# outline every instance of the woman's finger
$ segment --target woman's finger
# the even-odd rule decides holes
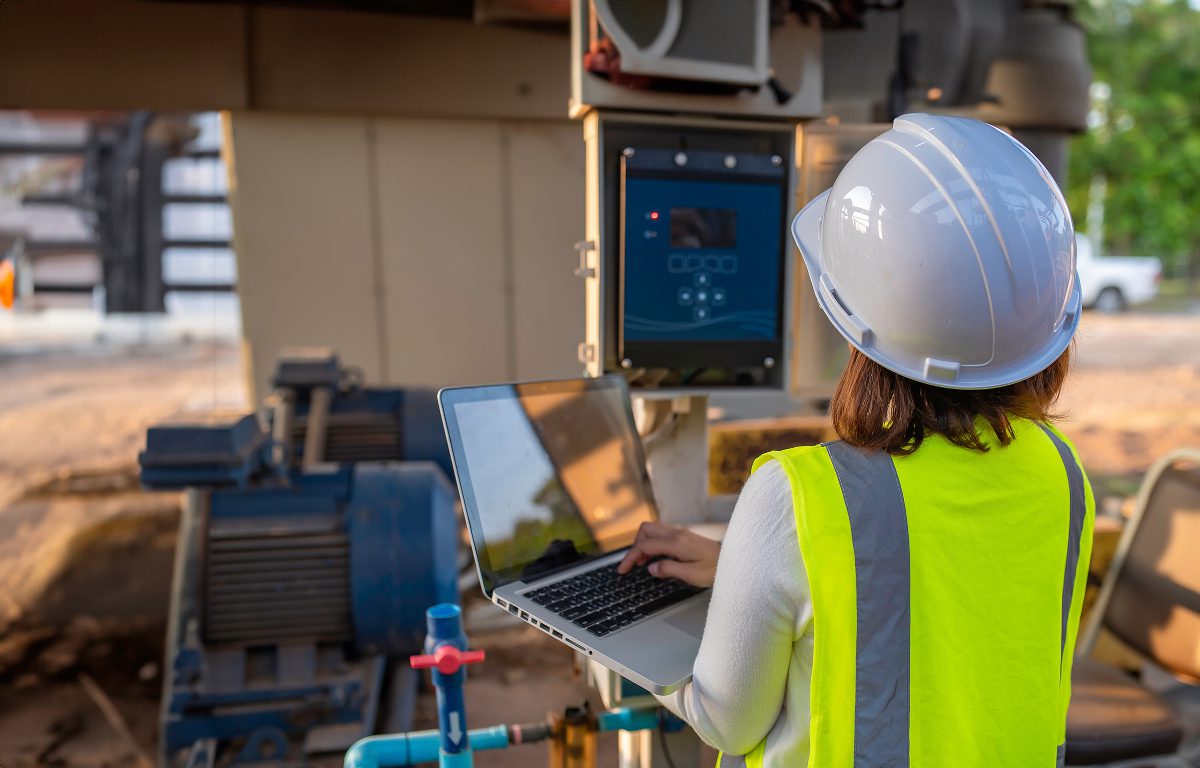
[[[713,569],[705,567],[703,563],[693,562],[683,562],[675,560],[665,559],[652,562],[648,569],[652,575],[658,578],[674,578],[696,587],[708,588],[713,585]]]
[[[641,537],[639,533],[639,537],[626,554],[618,566],[617,573],[622,575],[626,573],[634,567],[644,564],[646,560],[651,556],[646,553],[647,543],[651,540]]]
[[[675,526],[670,525],[659,522],[648,521],[640,524],[637,535],[638,538],[660,538],[675,533],[677,529]]]
[[[627,573],[632,567],[644,564],[649,558],[661,556],[672,557],[687,557],[688,553],[680,540],[674,537],[662,537],[658,538],[639,538],[634,544],[618,566],[617,573],[622,574]]]
[[[643,564],[647,558],[642,545],[647,541],[657,538],[662,538],[673,532],[674,527],[665,525],[661,523],[648,521],[641,524],[637,532],[634,543],[629,551],[619,564],[617,570],[618,574],[626,573],[635,566]]]
[[[622,574],[626,573],[633,567],[638,564],[640,554],[636,543],[626,554],[617,567],[617,573]]]

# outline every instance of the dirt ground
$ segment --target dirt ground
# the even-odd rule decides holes
[[[1077,363],[1060,402],[1065,415],[1064,428],[1076,444],[1087,470],[1095,478],[1106,475],[1124,475],[1143,472],[1155,459],[1171,449],[1184,446],[1200,446],[1200,315],[1135,314],[1117,316],[1085,315],[1078,337]]]
[[[239,350],[234,342],[184,342],[125,347],[97,343],[40,350],[0,349],[0,767],[43,765],[116,768],[136,764],[137,750],[154,755],[162,658],[162,638],[179,497],[175,494],[145,494],[136,487],[136,456],[149,425],[184,412],[246,409]],[[1180,446],[1200,447],[1200,312],[1169,314],[1085,315],[1079,339],[1076,369],[1062,398],[1063,428],[1076,443],[1106,512],[1116,513],[1135,490],[1140,475],[1160,454]],[[572,677],[570,652],[531,629],[520,626],[476,635],[476,643],[492,651],[492,659],[472,675],[469,702],[472,726],[540,719],[546,711],[587,697],[586,686]],[[129,726],[132,742],[120,736],[80,686],[80,675],[89,675],[107,693]],[[541,746],[479,756],[482,766],[538,765],[545,761]],[[613,764],[614,739],[600,738],[601,764]],[[425,723],[433,714],[427,700],[418,709]]]

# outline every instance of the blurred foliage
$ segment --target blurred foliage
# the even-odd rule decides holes
[[[1200,13],[1186,0],[1086,0],[1077,5],[1077,17],[1088,31],[1088,47],[1096,84],[1107,84],[1112,90],[1107,103],[1094,97],[1104,93],[1103,85],[1093,87],[1092,129],[1072,143],[1067,195],[1077,226],[1084,229],[1090,185],[1097,172],[1107,177],[1103,253],[1156,256],[1163,260],[1167,273],[1200,279]]]
[[[513,524],[513,535],[504,539],[493,537],[487,541],[487,552],[492,568],[502,572],[510,570],[516,564],[531,563],[551,553],[551,546],[556,542],[573,542],[577,551],[588,554],[597,551],[598,543],[556,474],[547,481],[532,498],[534,515],[518,519]]]

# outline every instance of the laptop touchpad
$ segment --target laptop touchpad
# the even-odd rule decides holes
[[[665,623],[683,631],[697,639],[702,637],[705,624],[708,602],[704,601],[695,601],[685,609],[669,616],[664,619]]]

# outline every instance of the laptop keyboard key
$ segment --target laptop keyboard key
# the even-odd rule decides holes
[[[638,609],[646,614],[650,614],[688,598],[697,593],[698,590],[689,588],[678,590],[665,594],[639,606]]]
[[[657,611],[681,601],[701,591],[675,579],[663,580],[653,577],[643,566],[623,575],[617,575],[615,563],[526,593],[526,597],[579,626],[601,636],[621,629]]]
[[[569,620],[573,620],[589,612],[592,608],[588,605],[578,605],[561,611],[559,615]]]
[[[588,627],[592,624],[594,624],[609,618],[609,611],[602,609],[585,615],[574,620],[574,623],[582,627]]]

